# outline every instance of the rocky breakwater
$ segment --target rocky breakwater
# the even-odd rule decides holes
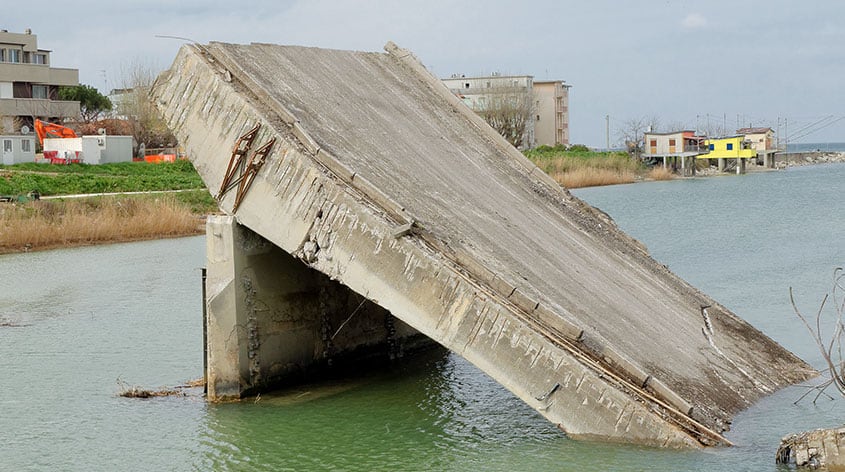
[[[793,166],[798,166],[818,164],[845,162],[845,152],[814,151],[812,152],[790,153],[777,155],[775,164],[777,168],[783,168]]]

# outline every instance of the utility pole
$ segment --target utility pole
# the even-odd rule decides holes
[[[788,120],[785,116],[784,121],[784,130],[785,128],[784,135],[785,144],[784,147],[784,152],[788,152]]]
[[[610,114],[606,115],[606,151],[609,152],[610,150],[610,141],[609,132],[610,128],[609,121],[609,115]]]

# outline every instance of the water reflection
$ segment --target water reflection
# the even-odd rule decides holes
[[[258,401],[210,406],[208,412],[209,431],[201,441],[208,450],[208,466],[220,470],[272,470],[278,466],[299,470],[309,469],[378,470],[452,470],[495,469],[498,461],[504,467],[525,454],[566,441],[560,432],[504,389],[463,360],[442,349],[434,349],[408,359],[386,371],[381,371],[356,380],[301,388],[273,395],[262,395]]]

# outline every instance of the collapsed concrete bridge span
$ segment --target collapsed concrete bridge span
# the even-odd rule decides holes
[[[570,195],[526,159],[458,100],[408,52],[389,43],[384,54],[262,44],[212,44],[183,46],[169,71],[157,78],[153,98],[227,215],[210,219],[208,226],[209,398],[238,397],[293,378],[337,360],[386,349],[389,354],[416,341],[418,332],[468,359],[573,437],[674,447],[728,444],[722,435],[733,415],[767,393],[814,375],[812,368],[653,260],[639,243],[620,232],[607,216]]]

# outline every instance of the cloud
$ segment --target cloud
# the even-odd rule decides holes
[[[698,13],[690,13],[682,20],[681,24],[683,28],[691,30],[699,29],[703,29],[708,25],[708,21],[702,14]]]

